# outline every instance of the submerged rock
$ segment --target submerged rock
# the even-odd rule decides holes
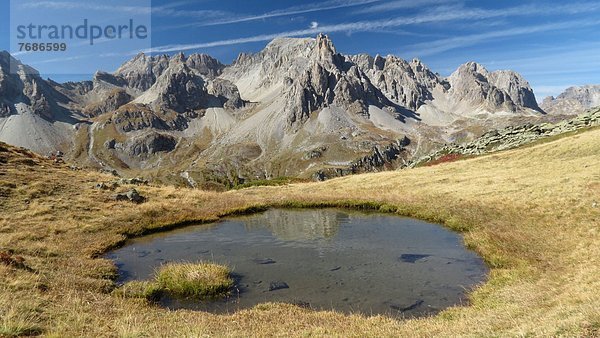
[[[410,305],[404,307],[397,305],[390,305],[390,308],[397,311],[401,312],[405,312],[413,310],[422,305],[425,302],[422,300],[417,300],[416,302]]]
[[[276,261],[272,259],[268,258],[256,258],[258,259],[253,259],[253,262],[257,263],[255,264],[265,265],[272,264],[276,263]]]
[[[400,256],[400,260],[403,262],[408,263],[414,263],[417,261],[428,257],[432,255],[424,254],[403,254]]]
[[[275,282],[271,282],[269,286],[269,290],[267,291],[274,291],[284,289],[288,289],[289,287],[290,286],[286,283],[281,281],[273,281]]]

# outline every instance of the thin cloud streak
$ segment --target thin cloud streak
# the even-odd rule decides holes
[[[462,20],[479,20],[511,16],[521,16],[562,13],[568,12],[577,13],[583,9],[583,4],[564,6],[557,6],[542,8],[528,5],[513,7],[501,10],[469,9],[450,10],[447,8],[441,7],[428,14],[418,16],[369,21],[362,21],[320,26],[315,29],[306,29],[269,34],[265,34],[242,38],[231,39],[202,43],[159,46],[146,51],[152,53],[162,53],[241,44],[246,43],[268,41],[281,37],[295,37],[316,35],[321,32],[331,33],[338,32],[347,32],[345,33],[372,31],[403,26],[417,25],[426,23],[443,22]],[[454,43],[470,43],[476,39],[492,38],[520,34],[527,34],[530,29],[540,30],[544,29],[549,30],[557,24],[549,24],[534,27],[518,28],[512,30],[480,34],[472,36],[452,38]],[[438,52],[451,47],[449,39],[439,41]],[[585,4],[587,12],[600,10],[600,4]]]
[[[413,49],[402,54],[411,55],[428,56],[437,54],[459,48],[472,45],[494,39],[523,35],[574,28],[588,27],[593,26],[600,25],[600,20],[590,20],[586,21],[574,20],[565,22],[540,25],[502,30],[464,36],[461,36],[415,44],[407,47]]]
[[[322,2],[317,5],[291,7],[286,9],[265,13],[259,15],[236,17],[203,22],[199,22],[176,26],[168,27],[166,29],[190,27],[201,27],[221,25],[248,22],[262,20],[271,18],[289,16],[323,11],[337,9],[360,6],[379,2],[383,0],[357,0],[347,1],[334,0]]]
[[[396,0],[398,1],[393,1],[375,5],[355,11],[354,14],[367,14],[385,12],[403,9],[422,8],[420,7],[460,2],[457,0],[423,0],[419,1],[409,0]]]

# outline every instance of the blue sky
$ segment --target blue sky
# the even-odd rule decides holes
[[[110,17],[117,14],[130,13],[139,6],[140,13],[151,13],[151,45],[156,52],[172,54],[182,50],[186,53],[200,52],[210,54],[225,63],[231,63],[240,52],[255,52],[260,50],[272,39],[278,36],[315,36],[320,32],[329,34],[340,53],[394,54],[406,59],[420,58],[434,71],[446,76],[464,62],[477,61],[491,70],[512,69],[522,73],[530,82],[539,101],[547,95],[556,95],[568,86],[600,83],[600,1],[525,1],[382,0],[268,1],[188,0],[178,1],[152,0],[152,10],[143,5],[144,0],[119,1],[107,8],[101,8],[98,1],[72,0],[35,1],[37,10],[43,13],[72,2],[76,3],[80,11],[95,12],[94,17]],[[142,47],[127,50],[119,49],[69,60],[54,58],[52,62],[32,63],[44,74],[60,81],[87,79],[97,69],[113,71]],[[0,49],[10,49],[9,1],[0,0]],[[73,66],[74,62],[78,63],[85,74],[70,74],[56,75],[59,69]],[[19,55],[26,63],[29,55]]]

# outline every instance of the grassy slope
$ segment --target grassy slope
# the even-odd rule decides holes
[[[95,173],[77,172],[33,158],[39,164],[22,163],[22,155],[10,155],[9,164],[0,164],[0,249],[9,249],[22,256],[35,273],[0,265],[0,334],[41,331],[50,336],[96,335],[241,335],[334,334],[346,336],[382,335],[441,336],[472,335],[600,335],[600,207],[593,207],[594,203],[600,204],[600,130],[595,130],[534,146],[456,162],[404,171],[354,176],[324,182],[275,187],[261,187],[223,193],[215,193],[165,187],[138,187],[150,200],[141,206],[111,200],[111,192],[91,189],[95,183],[112,178]],[[170,312],[141,302],[109,295],[114,268],[110,261],[90,258],[122,242],[127,237],[196,220],[211,221],[225,214],[263,208],[270,205],[300,206],[324,205],[368,206],[443,223],[452,228],[464,231],[466,243],[482,255],[492,267],[490,281],[472,293],[470,306],[451,308],[432,318],[402,321],[381,317],[349,316],[332,312],[315,312],[290,305],[266,304],[231,315],[216,315],[187,311]]]

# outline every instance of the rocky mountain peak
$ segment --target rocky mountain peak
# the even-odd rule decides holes
[[[333,63],[335,56],[337,53],[332,41],[327,35],[321,33],[317,36],[316,41],[316,50],[319,60],[323,62]]]
[[[172,56],[170,61],[173,63],[185,63],[186,61],[186,57],[184,53],[182,52],[180,52]]]
[[[397,57],[393,55],[389,55],[384,58],[378,55],[374,58],[369,56],[360,55],[348,57],[363,70],[374,85],[381,90],[383,94],[392,101],[409,110],[416,111],[428,100],[433,99],[432,90],[443,82],[434,74],[420,61],[416,59],[410,62]]]
[[[510,70],[498,70],[489,74],[488,79],[494,86],[506,92],[516,105],[539,111],[541,110],[538,105],[533,91],[528,82],[519,74]]]
[[[489,72],[482,66],[475,62],[469,62],[460,66],[448,79],[451,87],[449,91],[450,94],[456,102],[468,103],[471,106],[478,107],[480,109],[492,112],[500,110],[513,111],[516,109],[515,105],[509,94],[493,85],[488,78]]]
[[[600,106],[600,85],[587,85],[583,86],[575,86],[567,88],[566,90],[557,97],[557,99],[574,99],[578,101],[583,105],[588,108]]]
[[[123,64],[113,75],[123,78],[127,82],[129,87],[141,91],[146,91],[153,85],[156,80],[168,66],[170,59],[165,55],[151,57],[141,53],[137,55],[137,56]]]
[[[544,111],[554,114],[564,114],[568,115],[581,113],[587,109],[600,106],[600,85],[585,85],[583,86],[575,86],[567,88],[566,90],[555,98],[553,97],[549,97],[545,98],[541,106]]]
[[[170,59],[169,65],[156,80],[154,84],[141,96],[135,101],[137,102],[151,105],[157,109],[170,109],[180,113],[200,109],[205,101],[206,92],[204,80],[185,64],[185,60],[181,56],[177,56]]]
[[[56,96],[52,89],[40,76],[38,71],[31,67],[23,64],[6,52],[1,52],[0,57],[0,116],[7,116],[15,113],[14,105],[19,103],[24,104],[35,114],[43,117],[49,120],[53,119],[54,115],[51,107],[52,103],[52,97]],[[11,73],[11,67],[16,70],[16,73]]]
[[[187,58],[186,63],[189,67],[198,71],[202,75],[212,79],[220,75],[225,67],[221,62],[214,58],[206,54],[192,54]]]
[[[381,57],[378,53],[374,58],[373,61],[373,67],[377,70],[383,70],[385,66],[386,62],[386,58]]]
[[[519,109],[528,108],[538,111],[542,110],[538,106],[532,89],[527,81],[519,74],[513,71],[501,70],[490,72],[483,66],[475,62],[469,62],[460,66],[448,79],[451,86],[451,92],[457,101],[469,102],[476,105],[480,105],[484,110],[492,111],[503,110],[514,112]]]

